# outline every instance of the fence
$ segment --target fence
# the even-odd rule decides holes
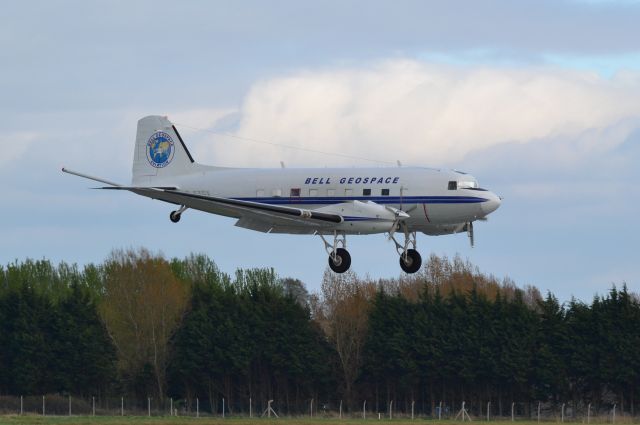
[[[71,395],[43,395],[39,396],[0,396],[0,414],[74,416],[145,416],[238,417],[284,416],[293,417],[309,416],[318,418],[397,419],[430,419],[434,420],[487,421],[491,420],[518,421],[602,423],[630,423],[635,419],[631,413],[623,411],[616,403],[597,406],[589,404],[526,402],[499,403],[494,401],[483,403],[462,402],[457,405],[440,401],[428,405],[405,401],[397,404],[392,401],[382,403],[366,400],[358,401],[358,408],[347,409],[342,400],[306,400],[307,411],[291,411],[276,400],[247,400],[242,405],[250,408],[241,410],[228,405],[225,399],[213,403],[207,399],[195,398],[169,398],[158,400],[150,397],[143,400],[125,397],[78,397]]]

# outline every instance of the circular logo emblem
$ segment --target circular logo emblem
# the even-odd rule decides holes
[[[153,167],[160,168],[166,167],[170,163],[173,158],[175,150],[172,138],[166,132],[155,132],[150,138],[147,143],[147,147],[146,152],[148,161]]]

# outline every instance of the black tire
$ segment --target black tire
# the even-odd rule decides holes
[[[400,255],[400,265],[402,269],[405,273],[412,274],[416,272],[420,269],[422,264],[422,260],[419,252],[414,249],[407,249],[407,261],[405,262],[404,256]]]
[[[336,263],[330,255],[328,260],[330,269],[336,273],[343,273],[347,271],[350,267],[351,263],[351,258],[349,253],[346,249],[342,248],[338,248],[336,251]]]
[[[176,212],[178,211],[172,211],[169,216],[170,220],[174,223],[178,223],[180,220],[181,216],[182,215]]]

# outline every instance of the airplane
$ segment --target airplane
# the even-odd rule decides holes
[[[195,161],[175,126],[165,116],[147,116],[138,121],[130,185],[123,185],[65,168],[63,172],[106,184],[99,189],[123,190],[179,206],[168,215],[172,222],[178,223],[185,212],[189,209],[235,218],[235,226],[267,233],[307,234],[320,236],[327,254],[330,269],[337,273],[344,273],[350,268],[351,258],[346,242],[347,235],[387,234],[399,255],[401,269],[407,273],[415,273],[421,268],[422,260],[417,248],[416,234],[439,235],[467,232],[471,245],[474,245],[473,221],[483,220],[500,206],[502,198],[479,186],[475,178],[461,171],[419,167],[341,168],[284,168],[264,169],[219,167],[200,164]],[[396,238],[397,233],[405,236],[401,242]]]

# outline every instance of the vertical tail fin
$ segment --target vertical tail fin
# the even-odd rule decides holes
[[[147,116],[138,121],[132,171],[132,185],[152,185],[154,181],[174,176],[186,174],[194,171],[195,163],[174,125],[165,117],[161,116]]]

